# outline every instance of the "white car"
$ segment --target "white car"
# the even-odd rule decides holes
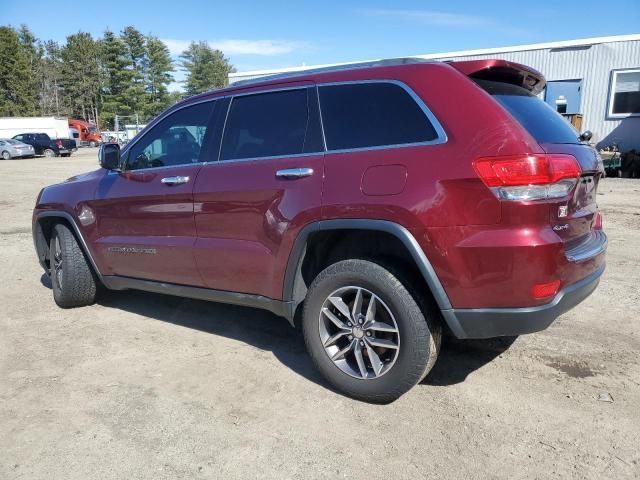
[[[33,157],[35,153],[34,147],[14,139],[0,139],[0,157],[4,160],[8,160],[13,158],[28,157]]]

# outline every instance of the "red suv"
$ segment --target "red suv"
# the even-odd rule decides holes
[[[374,402],[391,402],[424,378],[437,358],[443,332],[462,338],[510,336],[539,331],[593,292],[603,271],[607,241],[596,205],[596,190],[601,170],[596,152],[580,138],[575,129],[536,96],[546,85],[542,75],[529,67],[500,60],[441,63],[407,59],[316,70],[252,81],[187,99],[164,112],[122,150],[110,143],[100,149],[101,168],[41,190],[33,215],[33,234],[40,263],[51,276],[55,301],[62,308],[94,303],[98,284],[113,290],[134,289],[265,308],[301,326],[312,361],[331,384],[352,397]]]

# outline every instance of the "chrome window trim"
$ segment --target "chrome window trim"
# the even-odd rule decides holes
[[[155,126],[170,115],[185,108],[208,102],[213,102],[230,98],[225,115],[223,129],[221,135],[217,159],[195,163],[190,165],[205,165],[219,163],[235,163],[244,161],[273,160],[300,157],[318,156],[324,154],[334,154],[383,150],[390,149],[436,145],[443,144],[448,141],[448,136],[437,118],[418,95],[405,83],[399,80],[391,79],[373,79],[369,80],[354,80],[316,83],[311,81],[305,85],[284,85],[266,89],[235,93],[205,99],[187,104],[174,109],[158,116],[145,128],[145,132],[132,142],[128,144],[122,152],[122,156],[128,155],[130,149],[138,142]],[[434,140],[419,142],[331,150],[327,147],[319,89],[324,86],[363,84],[384,83],[397,85],[406,91],[423,112],[434,128],[437,136]],[[224,160],[220,159],[229,114],[234,98],[282,91],[307,89],[315,86],[320,119],[324,150],[315,152],[274,156],[241,158]],[[144,171],[171,168],[188,165],[187,164],[173,166],[153,167],[129,171]]]
[[[209,163],[215,163],[213,162],[195,162],[191,163],[188,163],[176,165],[171,165],[155,167],[150,167],[138,169],[130,170],[117,171],[109,170],[107,175],[119,175],[125,173],[133,173],[151,171],[156,171],[182,167],[183,168],[193,166],[201,166],[205,165]]]
[[[254,157],[234,159],[214,161],[210,162],[206,162],[207,165],[218,164],[223,164],[245,162],[267,160],[277,160],[291,158],[301,158],[315,156],[322,156],[327,152],[321,151],[308,153],[282,155],[265,157]]]
[[[364,80],[344,81],[321,83],[318,84],[318,100],[321,107],[322,104],[319,91],[321,87],[328,86],[380,83],[384,83],[396,85],[403,89],[413,100],[423,112],[432,125],[437,135],[435,139],[427,141],[404,143],[389,145],[383,145],[342,149],[330,149],[326,146],[326,153],[343,153],[365,151],[425,146],[443,144],[447,142],[448,138],[444,129],[436,117],[431,111],[420,97],[405,83],[401,81],[392,79],[373,79],[371,80]],[[323,136],[324,134],[324,123],[322,123],[323,127]],[[321,112],[321,120],[322,118],[322,110]]]

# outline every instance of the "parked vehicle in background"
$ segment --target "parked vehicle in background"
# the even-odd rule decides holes
[[[80,145],[87,145],[91,147],[98,147],[102,142],[102,137],[101,133],[96,126],[86,121],[78,119],[68,119],[68,123],[69,127],[74,128],[79,132],[79,137]]]
[[[35,151],[32,145],[26,144],[17,140],[0,138],[0,157],[4,160],[8,160],[12,158],[31,157],[35,156]]]
[[[64,309],[93,303],[100,284],[112,290],[137,289],[268,309],[302,328],[307,349],[318,370],[337,389],[357,399],[383,403],[393,401],[423,379],[435,364],[444,332],[462,339],[513,336],[541,330],[593,293],[604,270],[607,242],[595,199],[601,174],[598,155],[559,114],[536,96],[546,85],[540,72],[502,59],[443,63],[404,59],[315,70],[247,82],[182,101],[163,113],[121,150],[117,144],[104,144],[99,153],[102,168],[41,190],[33,214],[33,235],[40,264],[51,277],[54,300]]]
[[[45,133],[25,133],[16,135],[13,139],[33,146],[35,154],[50,157],[58,156],[69,157],[77,148],[74,140],[66,138],[60,138],[52,139]]]
[[[12,138],[16,135],[26,133],[45,133],[51,138],[70,139],[69,126],[66,117],[2,117],[0,120],[0,138]]]

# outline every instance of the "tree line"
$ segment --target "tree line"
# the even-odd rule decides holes
[[[68,36],[64,43],[38,39],[25,24],[16,29],[10,26],[0,26],[0,116],[66,116],[94,122],[104,129],[114,128],[115,115],[134,117],[137,113],[140,122],[146,122],[183,97],[226,86],[229,72],[235,71],[229,61],[220,50],[213,49],[205,42],[192,42],[176,61],[171,57],[168,47],[156,36],[143,34],[131,25],[117,34],[107,29],[99,39],[86,32],[79,32]],[[183,92],[169,91],[177,68],[183,69],[186,75]]]

